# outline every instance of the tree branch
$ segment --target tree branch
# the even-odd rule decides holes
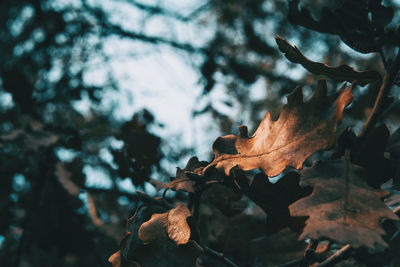
[[[371,111],[367,120],[364,124],[362,129],[359,135],[360,138],[366,136],[373,127],[377,121],[381,113],[384,108],[384,103],[387,96],[391,88],[394,84],[396,80],[396,77],[399,71],[400,67],[400,49],[395,60],[391,66],[389,67],[387,72],[384,77],[377,97],[373,108]]]
[[[101,26],[108,34],[115,34],[124,37],[130,38],[149,43],[154,44],[163,44],[182,50],[193,53],[196,52],[203,52],[203,49],[195,47],[190,44],[186,43],[181,43],[171,40],[166,39],[161,37],[148,35],[141,33],[129,31],[124,29],[118,25],[113,24],[109,22],[103,22]]]
[[[324,261],[321,263],[316,266],[318,267],[323,267],[332,266],[342,260],[346,259],[351,248],[350,244],[347,244],[335,253],[329,257]]]

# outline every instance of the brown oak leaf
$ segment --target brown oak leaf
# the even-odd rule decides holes
[[[183,204],[179,203],[176,208],[170,210],[164,213],[160,214],[153,214],[151,218],[146,222],[141,225],[138,232],[139,238],[144,244],[162,240],[167,236],[172,240],[178,245],[186,244],[189,240],[191,233],[190,227],[187,222],[187,218],[191,215],[187,207]]]
[[[140,207],[128,221],[126,236],[122,239],[119,251],[110,256],[109,261],[114,267],[177,266],[194,266],[197,258],[204,251],[194,240],[189,240],[191,232],[186,220],[190,213],[188,209],[183,204],[179,204],[174,208],[166,206],[164,202],[160,200],[141,193],[139,197],[146,205]]]
[[[289,165],[298,169],[302,168],[302,164],[306,158],[316,151],[330,148],[334,143],[337,124],[341,121],[344,109],[352,100],[352,89],[354,84],[348,89],[343,89],[333,96],[327,96],[327,89],[326,80],[320,79],[313,96],[309,101],[303,102],[302,88],[298,87],[288,96],[288,102],[284,107],[278,119],[274,121],[268,111],[264,117],[253,136],[249,137],[247,127],[239,126],[239,135],[229,135],[220,137],[213,143],[213,149],[215,156],[214,160],[204,169],[204,173],[211,167],[224,170],[227,177],[231,169],[236,166],[245,171],[260,168],[269,176],[276,176]]]
[[[344,244],[350,244],[353,248],[365,247],[375,249],[388,246],[381,236],[385,233],[380,222],[384,218],[398,221],[398,217],[384,204],[382,200],[389,192],[372,188],[367,185],[364,178],[366,174],[363,168],[351,164],[348,160],[340,159],[335,161],[319,162],[311,168],[301,172],[301,186],[313,186],[313,191],[311,195],[305,198],[301,199],[289,206],[289,210],[292,216],[309,217],[299,239],[308,239],[319,240],[326,239],[335,241]]]
[[[206,166],[208,163],[204,161],[199,161],[197,157],[191,157],[187,164],[183,170],[178,167],[176,173],[176,177],[168,184],[168,188],[170,188],[176,191],[182,190],[183,191],[193,193],[199,189],[197,185],[201,182],[199,177],[195,175],[188,175],[188,172],[195,174],[200,174],[202,168]]]
[[[276,40],[278,47],[285,55],[291,62],[300,64],[306,69],[310,72],[317,75],[325,75],[339,82],[345,81],[350,82],[357,81],[362,87],[370,83],[378,83],[382,80],[381,76],[378,72],[373,70],[361,71],[357,71],[347,65],[343,65],[336,67],[332,67],[325,64],[313,61],[304,56],[298,48],[292,45],[284,39],[279,36],[276,36]]]

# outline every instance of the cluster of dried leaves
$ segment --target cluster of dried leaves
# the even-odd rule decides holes
[[[331,95],[327,94],[327,82],[320,78],[311,98],[304,102],[302,87],[297,87],[288,95],[286,104],[277,119],[267,112],[254,134],[249,136],[247,126],[240,126],[238,135],[228,135],[217,138],[213,145],[214,156],[211,162],[200,161],[195,157],[191,158],[183,170],[178,168],[176,175],[169,184],[156,183],[158,187],[167,190],[187,192],[187,205],[181,202],[172,204],[162,197],[156,198],[137,192],[142,204],[128,221],[127,232],[121,243],[120,250],[110,257],[109,261],[115,266],[242,266],[308,265],[328,266],[340,261],[352,266],[363,263],[378,265],[390,264],[397,266],[400,260],[396,252],[399,247],[398,205],[400,164],[400,128],[392,134],[384,124],[374,126],[387,105],[389,91],[396,82],[396,77],[400,67],[400,54],[391,62],[387,63],[385,76],[374,70],[358,71],[346,65],[335,67],[312,61],[282,38],[276,37],[277,46],[291,62],[298,63],[312,73],[326,76],[336,81],[350,82]],[[378,51],[384,45],[391,45],[393,32],[383,27],[392,20],[393,10],[382,5],[380,1],[360,1],[353,9],[356,15],[348,12],[350,3],[355,5],[355,1],[343,2],[341,6],[333,11],[325,9],[320,21],[316,21],[306,9],[298,10],[298,1],[291,1],[291,19],[304,26],[318,31],[339,35],[345,43],[358,51],[366,53]],[[350,128],[346,128],[339,135],[337,129],[344,116],[344,110],[353,100],[352,92],[357,84],[364,86],[372,83],[380,85],[380,92],[364,126],[358,135]],[[304,167],[305,161],[315,154],[313,165]],[[392,181],[391,192],[381,189]],[[278,174],[281,178],[273,184],[270,179]],[[372,42],[362,41],[373,36]],[[338,25],[334,19],[341,18]],[[316,154],[317,150],[327,152]]]
[[[213,145],[214,157],[211,162],[199,162],[197,158],[192,158],[183,170],[178,168],[176,176],[165,188],[189,193],[189,204],[178,203],[174,206],[161,198],[154,198],[141,194],[143,204],[128,221],[128,231],[121,243],[121,250],[109,258],[114,266],[215,266],[215,259],[229,266],[237,266],[232,261],[202,244],[203,234],[199,232],[208,226],[204,209],[221,211],[215,217],[227,216],[224,223],[234,224],[225,227],[229,235],[235,235],[230,228],[241,225],[238,220],[243,220],[248,224],[236,230],[244,232],[237,242],[241,242],[242,253],[272,253],[267,249],[282,235],[295,245],[295,252],[305,249],[305,244],[296,240],[308,240],[310,245],[307,251],[314,251],[313,261],[323,261],[332,251],[327,248],[316,250],[316,242],[328,241],[331,248],[337,243],[353,248],[355,257],[367,248],[371,254],[389,251],[395,229],[385,229],[383,222],[396,221],[399,217],[382,201],[390,192],[380,189],[383,183],[399,175],[398,164],[400,149],[399,130],[391,135],[384,124],[362,136],[357,136],[348,128],[336,139],[337,126],[343,118],[343,110],[352,102],[352,91],[359,78],[368,83],[373,77],[369,72],[380,78],[376,71],[358,72],[346,66],[335,68],[310,61],[284,39],[277,37],[279,47],[289,59],[313,70],[341,80],[353,82],[351,86],[345,86],[333,95],[327,95],[327,85],[325,80],[320,80],[310,100],[304,102],[301,88],[297,87],[289,96],[277,120],[273,120],[268,112],[253,135],[249,137],[247,127],[241,126],[238,134],[219,137]],[[256,222],[251,222],[244,211],[246,207],[239,202],[245,196],[256,204],[267,214],[267,220],[263,235],[257,236],[245,226],[260,230]],[[318,162],[311,167],[298,172],[287,168],[302,169],[304,161],[316,151],[332,149],[336,145],[331,157]],[[262,255],[250,264],[261,265],[278,263],[279,259]],[[276,183],[271,183],[268,178],[279,174],[283,177]],[[229,242],[223,252],[234,256],[235,249],[229,249]],[[220,233],[214,233],[217,243],[221,241]],[[390,152],[390,158],[384,158],[384,151]],[[301,232],[299,236],[290,230],[285,227]],[[244,247],[249,246],[253,248],[250,252]],[[239,254],[234,257],[241,263]],[[292,253],[294,257],[299,257],[299,253]],[[211,244],[210,237],[206,241]],[[258,173],[252,170],[262,170]]]

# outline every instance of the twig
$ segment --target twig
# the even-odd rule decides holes
[[[388,70],[384,77],[377,97],[373,108],[371,111],[367,120],[364,124],[362,129],[359,135],[360,138],[366,136],[371,129],[377,121],[381,113],[382,107],[384,109],[383,104],[391,88],[395,82],[397,74],[400,68],[400,50],[397,55],[395,60],[392,65],[388,67]]]
[[[224,253],[220,253],[208,247],[204,246],[202,246],[204,252],[213,257],[221,261],[226,265],[232,267],[240,267],[222,254]]]
[[[142,201],[150,204],[162,206],[168,209],[171,209],[175,207],[164,199],[162,198],[156,198],[152,197],[141,191],[137,190],[136,192],[138,199]]]
[[[335,253],[329,257],[324,261],[321,263],[317,265],[317,267],[321,267],[332,266],[342,260],[346,259],[346,258],[348,255],[347,251],[348,252],[349,252],[351,248],[350,244],[347,244]]]
[[[379,54],[383,63],[383,64],[386,70],[387,66],[387,62],[385,58],[385,56],[382,49],[379,49]]]

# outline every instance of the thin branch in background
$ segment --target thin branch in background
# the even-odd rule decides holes
[[[379,54],[381,58],[383,64],[386,70],[387,66],[387,63],[384,53],[382,49],[380,49],[379,52]]]

